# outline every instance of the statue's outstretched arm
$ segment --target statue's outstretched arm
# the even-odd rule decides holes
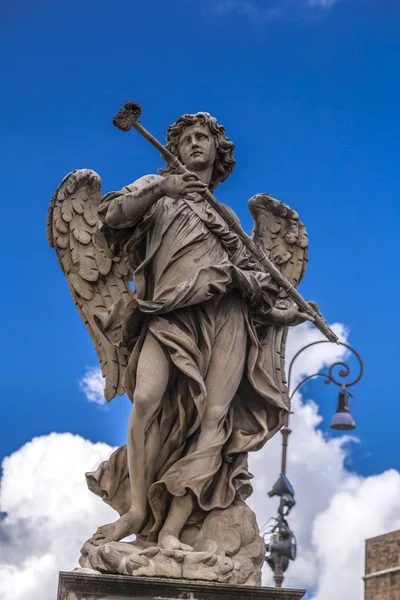
[[[157,200],[165,196],[175,199],[191,193],[204,193],[207,186],[199,180],[194,173],[186,173],[179,175],[170,175],[166,177],[158,176],[151,176],[151,180],[148,184],[145,177],[145,184],[141,185],[142,181],[138,180],[138,185],[134,184],[132,191],[119,195],[110,202],[105,218],[106,225],[115,229],[136,226]]]
[[[163,178],[158,176],[156,180],[143,187],[128,193],[121,194],[111,201],[105,216],[105,221],[108,226],[116,229],[129,227],[137,225],[155,202],[165,195],[163,188]]]

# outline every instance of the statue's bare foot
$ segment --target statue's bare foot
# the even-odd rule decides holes
[[[176,550],[189,551],[193,551],[193,547],[184,543],[180,542],[178,538],[172,534],[168,533],[164,533],[160,532],[158,539],[158,545],[162,548],[168,550]]]
[[[94,545],[99,545],[114,541],[119,541],[130,535],[131,535],[137,532],[142,524],[143,518],[132,511],[129,511],[113,523],[99,527],[96,532],[89,541]]]

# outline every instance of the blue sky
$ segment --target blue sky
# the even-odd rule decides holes
[[[14,452],[34,436],[56,432],[73,432],[91,440],[116,445],[124,442],[129,402],[118,397],[106,410],[87,401],[77,385],[88,366],[96,366],[96,356],[70,297],[53,251],[46,245],[45,220],[50,197],[65,174],[76,168],[92,168],[102,176],[104,192],[121,187],[143,174],[154,172],[162,164],[155,150],[135,133],[123,134],[112,126],[111,119],[127,98],[142,104],[142,123],[162,140],[167,126],[183,112],[210,111],[223,124],[236,147],[237,170],[217,191],[217,198],[233,207],[248,232],[252,227],[246,199],[263,190],[293,206],[300,214],[310,236],[310,265],[300,292],[318,302],[328,322],[343,322],[350,330],[349,339],[365,360],[365,376],[354,392],[358,400],[354,408],[360,442],[351,454],[351,466],[363,477],[400,466],[398,447],[399,398],[398,371],[400,327],[396,309],[400,290],[398,271],[399,204],[400,4],[392,0],[339,0],[325,3],[302,0],[147,2],[84,0],[4,0],[0,8],[1,166],[3,292],[0,299],[2,315],[2,416],[0,424],[0,458]],[[319,382],[306,389],[318,402],[325,419],[320,426],[328,435],[328,419],[336,407],[336,390]]]

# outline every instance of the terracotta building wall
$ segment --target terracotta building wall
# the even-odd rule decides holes
[[[366,540],[365,566],[365,600],[400,600],[400,530],[387,534]]]

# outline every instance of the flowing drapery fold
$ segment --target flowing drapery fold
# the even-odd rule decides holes
[[[137,297],[129,306],[115,305],[112,322],[114,344],[116,339],[115,330],[120,330],[120,342],[132,350],[125,376],[125,388],[133,402],[139,356],[148,330],[168,355],[171,365],[171,374],[167,390],[152,414],[150,422],[141,424],[145,432],[156,426],[161,440],[161,449],[156,462],[154,478],[148,488],[148,512],[141,531],[151,539],[161,528],[171,499],[191,491],[196,500],[197,514],[230,506],[237,495],[247,497],[251,491],[246,453],[259,449],[282,426],[288,410],[288,399],[272,362],[271,343],[272,328],[268,324],[268,314],[275,302],[278,291],[270,276],[259,271],[240,241],[201,197],[192,196],[182,199],[160,198],[134,229],[112,230],[104,223],[103,230],[113,251],[129,258]],[[119,449],[93,473],[86,474],[89,487],[122,514],[128,510],[131,502],[126,447]],[[217,355],[219,363],[222,390],[221,398],[223,418],[209,447],[199,450],[195,447],[207,403],[208,385]],[[100,217],[104,222],[110,202],[122,194],[128,194],[156,180],[157,176],[148,176],[118,192],[105,195],[100,210]]]

